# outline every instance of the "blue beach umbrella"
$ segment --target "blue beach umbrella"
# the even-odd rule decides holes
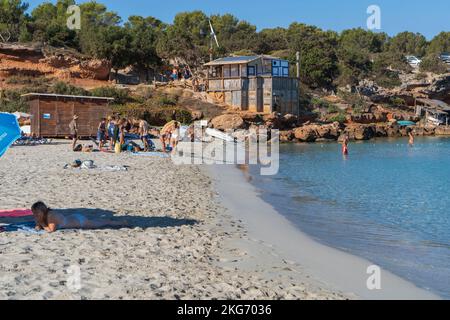
[[[16,116],[12,114],[6,113],[0,113],[0,158],[7,150],[17,139],[21,137],[21,132]]]

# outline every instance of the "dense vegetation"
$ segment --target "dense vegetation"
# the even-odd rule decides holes
[[[338,33],[299,23],[293,23],[287,28],[264,29],[258,32],[256,27],[229,14],[208,16],[200,11],[179,13],[171,24],[167,24],[153,17],[130,16],[127,21],[123,21],[117,13],[109,11],[105,5],[95,2],[87,2],[79,5],[81,9],[81,30],[69,30],[66,25],[68,16],[67,9],[70,5],[75,4],[75,0],[58,0],[55,4],[44,2],[28,13],[28,4],[21,0],[0,0],[0,41],[42,42],[54,46],[69,47],[89,56],[110,60],[115,71],[129,65],[136,65],[143,69],[153,69],[161,65],[163,60],[177,58],[194,67],[208,60],[210,42],[209,17],[214,26],[221,47],[214,46],[214,56],[220,56],[234,53],[275,54],[294,61],[296,51],[301,53],[301,81],[310,88],[332,88],[338,86],[355,85],[362,79],[369,78],[384,86],[394,86],[398,84],[397,70],[406,71],[410,68],[405,59],[404,55],[416,55],[425,58],[421,71],[446,72],[436,55],[450,50],[450,32],[442,32],[429,42],[422,34],[404,32],[392,37],[384,33],[376,33],[359,28],[348,30]]]

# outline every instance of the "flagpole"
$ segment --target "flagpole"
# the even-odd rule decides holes
[[[213,27],[212,26],[211,20],[209,17],[209,24],[211,32],[210,33],[210,62],[213,61],[214,57],[213,56],[213,41],[214,41],[213,37],[215,36]]]

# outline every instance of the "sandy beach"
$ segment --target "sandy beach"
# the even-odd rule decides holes
[[[1,209],[27,208],[40,199],[53,208],[64,209],[67,213],[78,212],[91,216],[101,216],[127,222],[131,227],[113,230],[109,229],[88,231],[72,230],[59,231],[52,234],[37,234],[21,231],[0,233],[0,299],[264,299],[339,299],[356,298],[354,294],[341,292],[308,272],[297,262],[286,259],[272,246],[248,234],[247,228],[221,204],[211,178],[197,166],[175,166],[170,159],[134,156],[129,154],[89,153],[71,153],[68,141],[57,141],[55,145],[11,148],[0,160]],[[98,169],[64,169],[64,165],[75,160],[94,160]],[[109,165],[128,166],[128,171],[108,171],[103,168]],[[31,218],[0,218],[0,223],[17,223]],[[80,270],[80,288],[73,288],[74,270]]]
[[[225,206],[235,219],[242,221],[250,239],[255,239],[269,247],[286,261],[301,265],[305,273],[320,279],[326,284],[341,291],[353,293],[347,297],[353,296],[358,299],[379,300],[416,300],[441,299],[429,290],[422,289],[385,269],[380,267],[373,262],[323,244],[317,239],[313,239],[291,223],[284,215],[261,198],[261,190],[246,182],[251,177],[246,173],[236,169],[232,166],[221,166],[204,167],[215,183],[215,189],[219,191],[220,202]],[[370,270],[375,266],[379,271],[380,284],[379,288],[369,288],[368,281],[372,274]]]

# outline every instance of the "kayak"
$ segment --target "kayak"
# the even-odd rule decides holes
[[[409,121],[398,121],[397,124],[401,126],[415,126],[416,124],[415,122]]]
[[[234,137],[231,136],[225,133],[215,129],[209,128],[207,128],[205,132],[208,135],[215,138],[228,142],[233,142],[235,141]]]

